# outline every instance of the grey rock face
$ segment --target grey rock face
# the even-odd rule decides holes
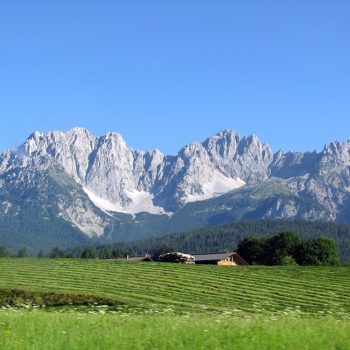
[[[314,201],[327,211],[329,218],[335,220],[342,217],[344,209],[350,202],[350,141],[342,143],[334,142],[324,147],[323,152],[287,152],[279,151],[273,154],[269,146],[261,143],[255,135],[241,138],[237,133],[229,130],[222,131],[202,142],[194,142],[181,149],[177,156],[167,156],[156,150],[147,152],[135,150],[128,147],[122,137],[116,133],[109,133],[97,138],[84,128],[75,128],[65,133],[58,131],[41,133],[35,132],[15,151],[4,151],[0,157],[0,190],[6,183],[15,188],[40,186],[40,179],[37,174],[47,172],[53,167],[59,168],[86,192],[92,202],[109,216],[114,211],[136,213],[144,211],[155,214],[173,214],[188,203],[206,200],[245,186],[259,184],[274,178],[285,179],[290,192],[301,198]],[[60,216],[66,220],[72,222],[83,231],[89,234],[101,235],[107,223],[105,218],[101,219],[99,212],[86,207],[85,199],[78,196],[75,202],[65,202],[64,198],[59,199]],[[292,217],[296,215],[296,206],[292,203],[278,203],[264,212],[272,216]],[[1,214],[12,204],[3,201]]]
[[[232,177],[238,177],[248,184],[256,183],[258,181],[262,181],[268,179],[268,168],[272,158],[272,153],[270,147],[267,145],[262,145],[256,136],[254,135],[240,139],[239,135],[231,131],[227,130],[207,139],[203,144],[210,156],[212,161],[225,171]]]
[[[266,178],[265,164],[257,171],[258,175],[248,175],[249,162],[259,165],[259,157],[263,159],[262,155],[258,156],[254,155],[255,148],[262,153],[263,148],[256,138],[238,143],[238,135],[232,132],[224,132],[202,143],[193,143],[183,148],[176,157],[165,156],[159,151],[143,152],[128,148],[122,137],[116,133],[110,133],[98,138],[93,136],[86,129],[76,128],[65,133],[57,131],[44,133],[34,132],[16,152],[4,152],[1,158],[0,168],[3,173],[12,168],[32,170],[36,169],[45,170],[54,165],[59,166],[77,182],[98,198],[109,202],[122,211],[138,212],[138,197],[145,198],[147,192],[151,213],[153,202],[160,203],[167,210],[171,210],[190,201],[209,198],[236,188],[244,184],[240,176],[251,179],[255,177]],[[242,156],[237,156],[237,148],[240,144]],[[242,146],[242,142],[247,144],[249,149],[245,152]]]

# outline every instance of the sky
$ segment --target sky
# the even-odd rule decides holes
[[[53,1],[1,0],[0,7],[0,150],[17,147],[34,131],[60,130],[65,131],[76,126],[85,127],[98,137],[109,131],[120,132],[130,147],[146,150],[157,148],[166,154],[176,154],[181,147],[193,141],[200,141],[224,129],[236,130],[241,136],[256,134],[262,142],[268,142],[273,150],[321,150],[324,145],[334,140],[350,140],[350,0],[270,0],[178,0],[174,1],[154,0],[59,0]]]

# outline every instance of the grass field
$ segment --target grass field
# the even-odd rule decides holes
[[[156,263],[133,263],[112,261],[80,259],[0,259],[0,289],[20,289],[28,291],[64,293],[81,293],[107,298],[117,303],[146,306],[154,304],[171,306],[177,309],[191,310],[197,312],[206,308],[215,311],[229,311],[245,315],[250,314],[301,313],[308,315],[327,313],[342,315],[350,312],[350,267],[243,267],[235,268],[204,265],[191,265]]]
[[[237,268],[202,265],[135,263],[96,260],[14,259],[0,259],[0,303],[3,309],[0,313],[1,349],[229,349],[233,348],[248,349],[350,349],[350,267],[241,267]],[[29,307],[29,304],[62,305],[73,304],[63,307]],[[86,307],[76,306],[84,303],[109,304],[109,306],[91,305]],[[12,305],[23,305],[19,309]]]

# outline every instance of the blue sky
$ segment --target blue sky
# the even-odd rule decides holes
[[[21,144],[33,130],[66,130],[75,126],[84,126],[97,136],[109,131],[119,131],[130,146],[140,149],[158,148],[165,153],[175,154],[181,146],[194,140],[200,140],[223,129],[234,129],[242,135],[257,134],[261,140],[270,144],[274,151],[280,148],[287,150],[321,150],[324,144],[336,139],[342,141],[350,139],[350,2],[346,0],[296,0],[288,1],[240,0],[178,0],[174,1],[138,0],[71,0],[49,1],[5,0],[0,2],[0,117],[1,127],[0,150]]]

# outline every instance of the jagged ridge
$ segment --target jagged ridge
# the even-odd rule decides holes
[[[256,135],[241,138],[235,131],[226,130],[218,133],[202,142],[194,142],[182,148],[176,156],[167,156],[156,150],[144,152],[128,148],[122,136],[116,133],[109,133],[97,138],[84,128],[75,128],[65,133],[58,131],[41,133],[36,131],[15,151],[4,151],[0,157],[0,182],[1,200],[0,215],[9,215],[14,204],[6,197],[6,193],[22,188],[41,189],[40,175],[53,168],[58,169],[76,183],[78,192],[86,192],[73,197],[81,199],[67,201],[63,194],[57,202],[59,216],[90,236],[96,235],[101,236],[105,234],[105,229],[109,224],[109,218],[115,219],[115,212],[136,214],[142,212],[153,214],[166,214],[170,216],[187,210],[192,202],[203,201],[218,197],[216,202],[220,203],[222,195],[233,190],[251,188],[276,178],[283,180],[283,187],[289,191],[289,199],[281,198],[271,202],[271,207],[264,210],[262,215],[273,217],[278,215],[285,217],[323,218],[329,220],[347,221],[349,216],[350,192],[350,141],[342,143],[334,142],[328,145],[320,152],[287,152],[279,151],[274,154],[268,145],[261,144]],[[94,209],[87,209],[89,199],[95,204]],[[301,201],[314,205],[295,205]]]

